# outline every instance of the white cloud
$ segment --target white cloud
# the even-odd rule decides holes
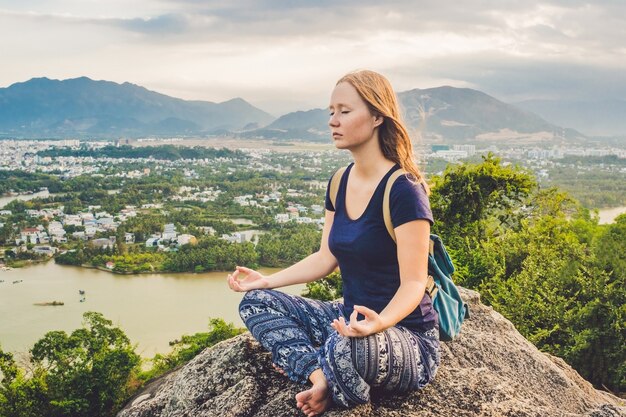
[[[119,0],[24,0],[20,3],[0,0],[0,47],[3,69],[0,73],[0,87],[36,76],[67,78],[83,75],[120,82],[127,81],[180,98],[220,101],[239,96],[277,115],[288,110],[325,106],[335,80],[354,68],[370,68],[385,73],[399,91],[445,84],[474,87],[503,98],[564,97],[625,93],[626,81],[622,75],[626,70],[626,3],[615,1],[530,1],[472,0],[457,2],[395,0],[382,3],[378,1],[312,2],[303,0],[286,2],[242,0],[229,2],[197,0],[147,0],[131,2]]]

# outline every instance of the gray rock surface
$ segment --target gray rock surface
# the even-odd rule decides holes
[[[442,344],[442,363],[434,382],[421,391],[399,396],[376,396],[369,404],[349,410],[332,409],[323,414],[328,417],[375,417],[439,416],[530,417],[563,416],[611,417],[626,416],[626,405],[624,401],[608,393],[596,390],[561,359],[542,353],[520,335],[511,323],[489,307],[481,304],[477,292],[461,289],[463,297],[468,301],[472,315],[463,325],[462,334],[457,340]],[[302,415],[295,406],[294,395],[303,388],[289,381],[272,369],[270,357],[250,335],[247,333],[207,349],[187,364],[149,384],[119,413],[117,417],[274,417]]]

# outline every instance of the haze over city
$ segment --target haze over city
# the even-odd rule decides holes
[[[359,68],[371,68],[387,75],[398,91],[444,85],[475,88],[509,102],[542,99],[591,101],[598,100],[623,100],[626,94],[626,3],[615,1],[562,1],[492,2],[480,0],[449,2],[393,0],[389,2],[357,1],[334,2],[202,1],[139,0],[131,3],[122,1],[30,0],[20,2],[0,0],[0,47],[3,68],[0,77],[0,88],[35,77],[64,79],[82,76],[118,82],[130,82],[178,98],[219,102],[239,96],[274,115],[326,105],[334,81],[345,72]]]

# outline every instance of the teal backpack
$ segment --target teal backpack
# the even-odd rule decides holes
[[[462,299],[458,290],[451,277],[455,270],[454,266],[439,236],[430,234],[430,246],[428,262],[428,278],[426,291],[431,298],[439,317],[439,336],[441,341],[451,341],[460,333],[462,322],[469,317],[469,307]],[[400,175],[407,174],[404,170],[398,169],[391,175],[387,181],[383,199],[383,218],[389,234],[395,242],[396,238],[391,219],[389,198],[392,185]],[[338,170],[331,179],[329,195],[334,206],[341,178],[345,170],[345,167]]]

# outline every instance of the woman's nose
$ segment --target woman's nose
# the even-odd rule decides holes
[[[330,125],[328,126],[335,127],[339,125],[339,124],[338,120],[335,114],[330,116],[328,124]]]

